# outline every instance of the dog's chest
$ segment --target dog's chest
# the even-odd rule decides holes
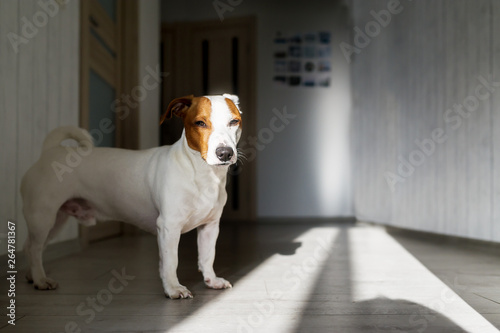
[[[186,195],[181,205],[181,214],[184,216],[183,221],[182,232],[187,232],[201,225],[218,220],[220,217],[227,198],[225,187],[225,176],[223,179],[217,178],[206,178],[200,181],[194,182],[191,190],[186,191]]]

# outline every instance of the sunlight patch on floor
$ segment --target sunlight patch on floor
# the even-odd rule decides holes
[[[372,227],[364,228],[351,228],[348,233],[352,292],[352,301],[357,302],[364,302],[375,299],[394,300],[405,304],[415,303],[422,306],[412,312],[408,313],[408,322],[417,330],[420,325],[423,330],[431,324],[437,314],[444,316],[465,330],[472,332],[477,332],[479,327],[481,332],[498,332],[498,330],[422,264],[381,228]],[[458,281],[450,281],[458,288],[467,288]],[[378,308],[374,314],[383,314],[384,309]],[[386,313],[390,315],[395,313]]]
[[[199,330],[202,326],[203,318],[212,318],[223,315],[224,330],[235,332],[292,332],[314,289],[318,276],[321,272],[325,262],[330,256],[332,249],[332,243],[335,239],[339,229],[332,227],[319,227],[308,230],[293,241],[301,244],[293,255],[274,254],[260,264],[248,274],[240,278],[231,290],[224,291],[214,299],[206,304],[172,329],[176,332],[191,332]],[[220,308],[227,309],[228,303],[233,305],[234,313],[228,313],[226,309],[222,314]],[[289,315],[297,314],[295,320],[289,320]],[[222,327],[213,328],[213,332],[220,332]],[[211,332],[210,327],[205,327],[205,332]],[[287,321],[282,317],[287,316]]]

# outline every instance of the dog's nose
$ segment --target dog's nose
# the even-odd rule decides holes
[[[234,153],[233,149],[230,147],[218,147],[215,152],[218,159],[223,162],[227,162],[228,161],[233,157]]]

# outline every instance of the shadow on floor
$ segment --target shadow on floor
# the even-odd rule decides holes
[[[328,314],[322,315],[311,315],[317,312],[318,305],[314,301],[314,295],[335,295],[335,290],[342,286],[342,294],[352,299],[352,294],[353,285],[351,267],[351,258],[349,246],[349,226],[341,229],[333,244],[331,254],[318,277],[307,306],[303,310],[300,322],[296,327],[295,332],[300,333],[311,331],[318,332],[371,332],[401,332],[428,333],[467,332],[445,316],[419,304],[404,300],[381,297],[359,302],[343,302],[340,307],[344,305],[344,309],[323,309]],[[332,278],[333,272],[343,272],[343,274],[335,274],[336,278]],[[340,314],[332,316],[332,312]]]

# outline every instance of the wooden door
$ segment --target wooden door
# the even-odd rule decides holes
[[[99,147],[111,147],[138,148],[129,144],[126,139],[136,136],[137,128],[131,128],[128,124],[134,121],[130,116],[131,112],[126,113],[129,119],[124,119],[124,112],[117,112],[120,102],[120,96],[127,91],[127,86],[134,80],[127,71],[123,71],[124,66],[130,58],[127,48],[134,48],[126,38],[130,31],[130,26],[136,27],[136,1],[110,0],[89,0],[81,2],[81,34],[80,89],[80,126],[89,130],[94,140],[95,145]],[[83,245],[89,242],[122,234],[123,226],[121,222],[112,221],[98,224],[92,227],[81,227],[80,232]],[[131,66],[127,69],[132,72],[136,66]]]
[[[162,32],[163,48],[163,70],[170,73],[170,79],[165,83],[163,97],[165,107],[172,98],[192,94],[196,96],[229,93],[238,95],[240,99],[240,106],[243,113],[243,130],[241,143],[249,136],[255,135],[256,114],[255,109],[255,42],[256,34],[254,18],[243,18],[231,20],[225,20],[222,25],[220,21],[185,23],[165,25]],[[256,215],[255,156],[252,159],[231,167],[228,178],[228,200],[223,215],[223,219],[232,220],[254,220]],[[163,144],[170,144],[179,138],[182,131],[182,123],[175,120],[162,129]]]

